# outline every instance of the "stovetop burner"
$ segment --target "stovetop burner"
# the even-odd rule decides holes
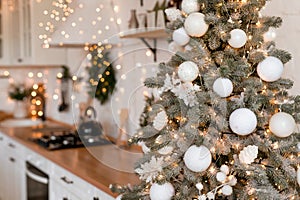
[[[87,136],[89,135],[79,136],[79,134],[75,131],[52,131],[49,133],[44,133],[41,137],[35,138],[31,138],[29,139],[48,150],[52,150],[65,149],[83,147],[98,146],[102,145],[111,144],[111,142],[103,137],[102,135],[98,136]]]

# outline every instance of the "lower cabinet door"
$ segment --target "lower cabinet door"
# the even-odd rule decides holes
[[[50,178],[50,183],[49,190],[50,190],[49,194],[50,196],[50,200],[81,200],[80,198],[76,196],[67,189],[64,185],[59,182],[61,181],[51,180]]]

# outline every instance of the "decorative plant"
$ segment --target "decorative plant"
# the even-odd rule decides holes
[[[30,96],[31,88],[32,87],[28,88],[24,85],[26,84],[11,84],[8,89],[8,93],[10,98],[14,100],[21,101],[25,99],[26,97]]]

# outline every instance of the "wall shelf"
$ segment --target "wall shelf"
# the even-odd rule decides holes
[[[139,29],[131,30],[127,33],[126,34],[122,33],[120,34],[120,38],[128,39],[132,39],[137,38],[139,39],[150,49],[154,56],[154,60],[156,63],[157,59],[157,39],[160,38],[164,38],[168,37],[168,35],[165,30],[164,28],[159,28],[149,29],[145,28],[143,29]],[[151,46],[147,40],[153,40],[153,46]]]

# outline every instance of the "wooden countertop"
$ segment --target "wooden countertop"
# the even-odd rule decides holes
[[[13,139],[23,145],[72,173],[103,191],[115,197],[117,196],[111,192],[108,186],[113,183],[118,183],[122,185],[126,185],[129,183],[133,185],[139,183],[138,176],[133,173],[133,167],[136,160],[141,157],[141,153],[123,150],[114,145],[107,145],[98,147],[78,148],[68,149],[49,151],[29,140],[29,138],[38,136],[43,133],[33,128],[8,128],[0,127],[0,131]],[[40,130],[44,130],[40,126]]]

